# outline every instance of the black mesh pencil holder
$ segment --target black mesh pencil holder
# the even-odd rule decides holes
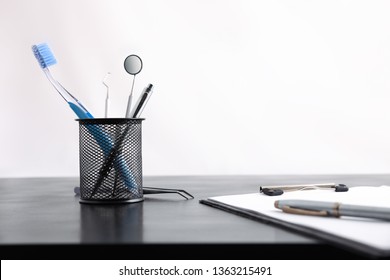
[[[80,191],[80,203],[126,203],[143,201],[142,158],[142,119],[116,118],[106,118],[104,119],[78,119],[79,125]]]

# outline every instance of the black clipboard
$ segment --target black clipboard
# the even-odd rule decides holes
[[[199,203],[231,213],[237,215],[267,224],[270,224],[302,234],[309,237],[313,237],[325,242],[352,252],[362,255],[362,257],[377,259],[390,257],[390,250],[384,249],[383,250],[358,242],[323,231],[277,219],[258,212],[234,206],[217,201],[209,198],[199,200]]]

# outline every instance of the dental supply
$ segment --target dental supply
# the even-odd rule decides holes
[[[131,118],[131,111],[132,99],[133,91],[135,80],[135,76],[142,70],[143,64],[143,63],[140,57],[136,55],[132,54],[132,55],[127,56],[124,62],[124,67],[127,73],[133,75],[133,80],[131,90],[129,95],[128,100],[127,108],[125,117],[127,118]]]
[[[99,172],[100,176],[99,176],[91,193],[91,197],[97,193],[102,184],[103,180],[107,177],[111,170],[114,165],[114,162],[118,156],[122,146],[123,141],[128,134],[131,127],[132,126],[128,126],[122,133],[120,136],[116,137],[116,142],[109,154],[105,159]],[[134,118],[138,118],[145,106],[151,94],[153,89],[153,85],[149,84],[144,90],[139,98],[137,103],[134,109],[130,115],[130,117]]]
[[[40,66],[51,83],[58,92],[69,105],[72,110],[76,113],[80,120],[87,119],[93,119],[93,117],[83,105],[72,95],[57,81],[53,77],[49,71],[48,67],[57,63],[55,58],[49,47],[45,42],[44,44],[33,45],[32,48],[34,54]],[[114,145],[112,140],[99,125],[88,125],[89,131],[96,141],[106,157],[109,157]],[[138,189],[137,183],[129,171],[129,168],[122,158],[118,157],[115,160],[119,170],[119,172],[126,186],[130,189]]]
[[[65,100],[80,119],[89,118],[94,118],[88,111],[81,103],[79,100],[78,100],[65,89],[58,81],[54,79],[48,67],[56,64],[57,62],[49,47],[46,43],[42,43],[44,44],[33,45],[32,48],[34,54],[43,71],[48,79],[61,96]]]
[[[143,91],[138,100],[131,114],[132,118],[138,118],[141,114],[153,91],[153,85],[151,84],[149,84]]]
[[[108,116],[109,99],[109,86],[106,82],[107,77],[112,73],[108,72],[104,78],[102,83],[104,83],[102,84],[106,87],[106,91],[105,108],[105,118],[109,117]]]

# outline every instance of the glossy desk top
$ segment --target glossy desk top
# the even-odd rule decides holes
[[[307,257],[318,249],[337,256],[355,257],[354,252],[347,252],[306,236],[271,225],[255,221],[201,204],[198,200],[213,196],[257,192],[260,185],[296,184],[330,182],[343,183],[349,186],[390,184],[390,175],[376,175],[261,176],[178,176],[144,177],[144,186],[185,189],[196,198],[188,201],[176,194],[161,194],[145,195],[145,200],[139,203],[116,205],[88,205],[79,203],[79,197],[75,196],[73,189],[79,184],[78,178],[0,178],[0,252],[23,250],[28,254],[28,248],[47,248],[51,246],[74,248],[83,245],[91,245],[104,247],[108,245],[137,248],[162,248],[166,255],[181,253],[188,256],[192,250],[207,250],[211,252],[220,245],[224,248],[240,248],[247,251],[252,249],[257,251],[261,250],[269,254],[273,249],[284,250],[287,258],[291,258],[297,248],[307,249]]]

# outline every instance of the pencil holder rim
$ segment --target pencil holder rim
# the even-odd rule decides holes
[[[81,124],[119,124],[129,122],[141,122],[146,119],[142,118],[88,118],[86,119],[74,119]]]
[[[104,199],[85,199],[81,198],[79,199],[79,203],[84,204],[98,204],[107,205],[124,204],[137,203],[145,201],[143,196],[139,198],[122,199],[118,200]]]

